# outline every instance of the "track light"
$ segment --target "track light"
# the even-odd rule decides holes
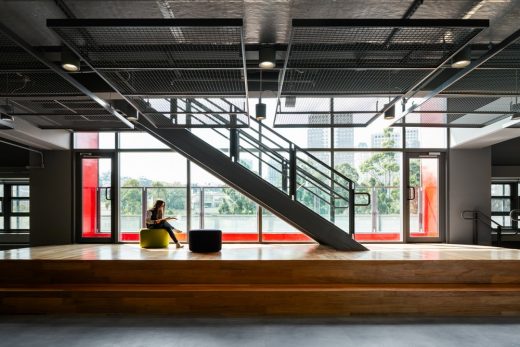
[[[61,65],[64,70],[70,72],[76,72],[80,71],[80,59],[69,49],[64,47],[62,50],[61,57]]]
[[[266,119],[266,105],[267,104],[260,102],[256,104],[256,120],[260,121]]]
[[[262,102],[262,70],[260,70],[260,91],[259,100],[257,104],[256,105],[255,112],[256,110],[255,116],[257,121],[260,121],[266,119],[266,104]]]
[[[384,112],[384,119],[389,120],[391,120],[395,118],[395,105],[392,105],[389,109]]]
[[[471,47],[467,46],[456,54],[452,59],[451,67],[453,68],[457,68],[458,69],[467,67],[471,62]]]
[[[273,69],[276,65],[276,52],[273,46],[269,45],[265,45],[267,46],[260,46],[259,53],[259,67],[262,69]]]

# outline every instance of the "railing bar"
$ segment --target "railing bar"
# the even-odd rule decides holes
[[[318,180],[316,180],[314,181],[318,183],[319,184],[313,183],[315,187],[319,189],[325,193],[326,195],[330,196],[330,187],[329,187]],[[345,200],[348,201],[348,199],[336,192],[335,191],[333,197],[335,196]],[[309,174],[304,171],[300,173],[303,173],[304,175],[308,175]],[[301,174],[298,176],[304,179],[305,177],[304,178]],[[307,180],[305,181],[308,182],[312,183],[311,181]],[[314,177],[310,176],[313,180],[314,180]]]

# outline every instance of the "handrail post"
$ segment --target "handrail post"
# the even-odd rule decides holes
[[[355,193],[354,189],[350,188],[349,191],[348,209],[349,223],[349,233],[352,237],[355,233]]]
[[[237,128],[234,128],[230,129],[230,157],[232,161],[237,162],[238,162],[239,158],[239,139],[238,130]]]
[[[478,244],[478,211],[474,211],[473,214],[473,244]]]
[[[297,183],[296,174],[297,170],[296,169],[296,164],[297,166],[296,159],[296,148],[291,144],[289,156],[289,194],[292,199],[296,201],[296,181]]]
[[[499,224],[497,227],[497,246],[500,247],[501,247],[502,239],[502,228]]]
[[[286,160],[283,160],[282,163],[282,190],[285,192],[287,192],[288,188],[288,181],[287,183],[288,177],[288,164]]]

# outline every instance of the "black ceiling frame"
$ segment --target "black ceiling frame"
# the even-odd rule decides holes
[[[99,97],[75,79],[69,74],[63,70],[57,65],[52,62],[42,55],[24,40],[4,25],[5,24],[0,23],[0,32],[11,40],[15,44],[21,48],[36,60],[45,66],[49,68],[49,72],[55,73],[75,88],[79,90],[79,92],[90,98],[127,127],[133,130],[134,125],[130,122],[107,102],[103,99]]]
[[[414,103],[410,105],[404,104],[403,106],[404,110],[402,114],[395,120],[394,124],[404,117],[408,114],[414,111],[423,104],[432,98],[440,94],[445,90],[490,60],[504,50],[515,43],[520,40],[520,28],[498,44],[489,49],[486,53],[476,60],[472,61],[467,67],[461,70],[446,80],[423,97],[419,103]]]
[[[292,49],[293,42],[294,28],[301,27],[386,27],[395,29],[391,33],[393,37],[399,28],[423,27],[439,27],[470,28],[475,29],[472,34],[465,43],[450,55],[440,64],[401,95],[397,96],[382,108],[366,125],[370,124],[387,111],[398,103],[414,95],[443,70],[445,65],[450,62],[453,57],[467,46],[475,36],[476,36],[483,30],[489,27],[489,20],[470,20],[448,19],[350,19],[346,20],[342,19],[293,19],[284,65],[279,80],[279,87],[277,97],[274,127],[278,127],[276,124],[276,116],[281,110],[280,100],[282,96],[285,78]],[[369,68],[358,69],[358,70],[367,71],[372,70]]]
[[[242,57],[242,67],[238,70],[242,71],[244,84],[245,95],[238,95],[245,98],[246,112],[249,115],[248,104],[249,95],[248,91],[247,68],[245,53],[245,44],[243,28],[243,20],[239,18],[174,18],[172,19],[47,19],[47,26],[52,29],[59,28],[64,28],[115,27],[221,27],[240,27],[240,53]],[[63,43],[76,54],[105,82],[127,102],[154,127],[159,128],[140,106],[132,97],[122,91],[110,80],[103,73],[106,69],[96,69],[91,62],[80,54],[73,45],[62,38]],[[228,112],[221,114],[230,114]],[[143,95],[140,95],[141,100]]]

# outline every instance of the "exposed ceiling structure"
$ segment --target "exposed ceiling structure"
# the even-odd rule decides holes
[[[442,84],[459,71],[450,67],[451,58],[466,46],[472,48],[471,59],[478,59],[496,45],[519,30],[520,0],[343,0],[196,0],[111,1],[99,0],[0,0],[0,22],[45,59],[58,63],[62,44],[67,45],[82,58],[81,72],[68,74],[78,83],[108,102],[109,107],[79,89],[26,51],[4,33],[0,35],[0,104],[9,103],[16,117],[21,117],[41,128],[84,130],[129,128],[116,112],[130,116],[134,108],[157,127],[248,127],[248,98],[259,92],[258,48],[260,44],[274,44],[277,51],[277,68],[263,73],[263,90],[278,91],[279,102],[275,127],[349,127],[366,126],[394,105],[398,108]],[[516,41],[485,63],[474,69],[397,122],[393,126],[484,127],[509,117],[516,112],[520,63],[520,41]]]

